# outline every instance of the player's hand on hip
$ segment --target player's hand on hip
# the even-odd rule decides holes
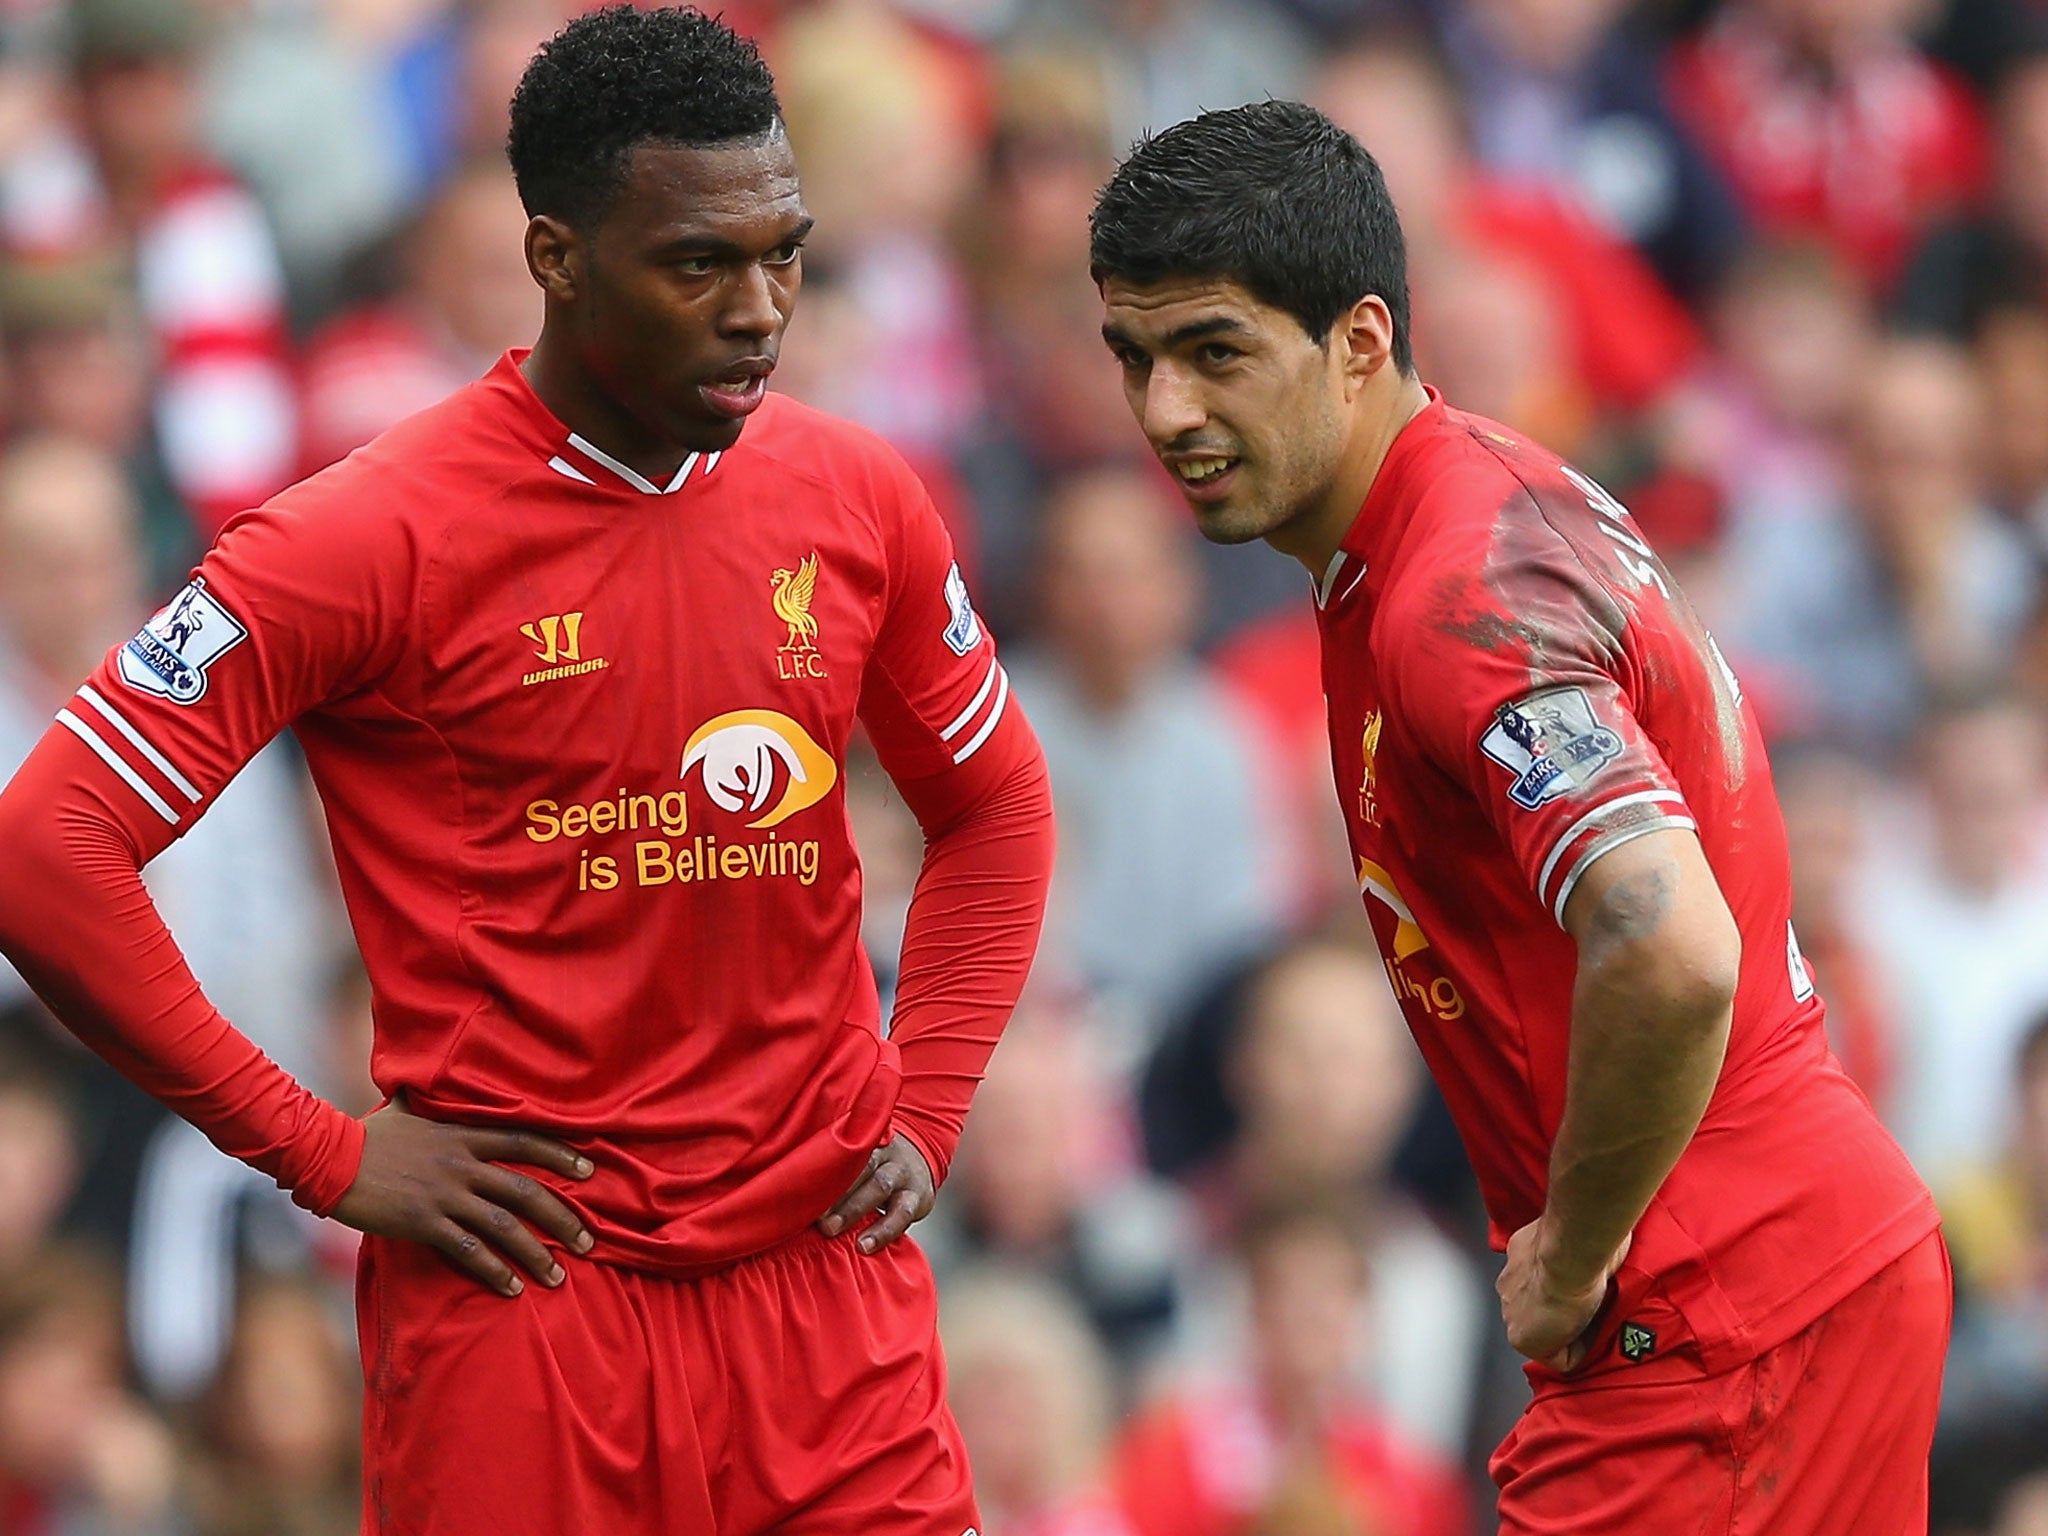
[[[541,1168],[576,1180],[590,1177],[591,1163],[566,1145],[529,1131],[445,1124],[417,1116],[396,1100],[365,1118],[366,1139],[358,1176],[331,1215],[363,1232],[429,1244],[500,1295],[515,1296],[524,1288],[518,1268],[547,1286],[559,1285],[566,1276],[537,1230],[577,1254],[589,1252],[594,1240],[579,1216],[539,1181],[504,1164]]]
[[[1544,1260],[1544,1221],[1540,1219],[1521,1228],[1509,1240],[1504,1268],[1495,1283],[1510,1343],[1519,1353],[1563,1374],[1576,1371],[1587,1359],[1590,1330],[1605,1300],[1611,1278],[1628,1253],[1633,1238],[1625,1238],[1610,1260],[1589,1281],[1573,1282],[1552,1274]]]
[[[925,1159],[912,1142],[899,1133],[872,1154],[864,1171],[851,1188],[816,1224],[826,1236],[836,1236],[871,1213],[880,1212],[878,1219],[859,1237],[859,1246],[864,1253],[875,1253],[903,1235],[913,1223],[928,1215],[935,1202],[935,1182]]]

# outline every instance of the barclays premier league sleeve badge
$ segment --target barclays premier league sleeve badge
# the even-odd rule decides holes
[[[1479,743],[1485,755],[1515,775],[1507,794],[1515,804],[1531,811],[1586,784],[1607,763],[1620,756],[1624,745],[1619,733],[1599,723],[1587,693],[1577,685],[1543,689],[1519,701],[1502,706]]]
[[[127,685],[185,706],[195,702],[207,692],[207,671],[218,658],[248,637],[248,631],[206,590],[204,578],[195,578],[170,605],[157,614],[118,654],[118,671]]]
[[[982,634],[980,623],[973,609],[965,581],[957,563],[951,566],[946,578],[944,591],[949,613],[949,621],[944,632],[945,642],[955,654],[964,657],[979,644]]]

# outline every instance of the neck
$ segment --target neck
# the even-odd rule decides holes
[[[540,336],[520,368],[541,403],[575,434],[657,485],[668,483],[692,450],[686,445],[668,439],[604,389],[552,323],[544,325]]]
[[[1354,406],[1352,425],[1337,472],[1319,501],[1266,538],[1270,545],[1300,562],[1319,583],[1356,518],[1397,435],[1430,401],[1419,380],[1388,367],[1368,382]]]

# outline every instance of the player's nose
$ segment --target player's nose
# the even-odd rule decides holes
[[[1141,424],[1150,442],[1160,451],[1206,424],[1206,409],[1192,381],[1175,370],[1155,366],[1146,382]]]
[[[723,313],[721,329],[725,335],[738,337],[767,337],[776,334],[782,319],[775,287],[766,268],[761,263],[751,263],[740,269],[730,299]]]

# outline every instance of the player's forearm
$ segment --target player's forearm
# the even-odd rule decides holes
[[[906,924],[892,1037],[901,1054],[905,1078],[898,1119],[931,1162],[934,1179],[943,1179],[975,1089],[1028,976],[1043,919],[1053,857],[1053,815],[1045,768],[1033,742],[1007,775],[960,814],[920,819],[940,829],[930,835]]]
[[[0,947],[73,1033],[134,1082],[205,1132],[219,1147],[273,1176],[313,1210],[330,1209],[352,1181],[361,1150],[361,1125],[308,1092],[231,1026],[208,1002],[141,883],[138,852],[121,828],[65,771],[66,742],[40,746],[0,799]]]
[[[1565,1111],[1552,1149],[1541,1256],[1547,1271],[1568,1286],[1588,1283],[1605,1270],[1675,1165],[1700,1123],[1718,1079],[1729,1036],[1739,948],[1720,898],[1695,889],[1702,873],[1652,858],[1607,884],[1577,927],[1581,956],[1576,977]]]

